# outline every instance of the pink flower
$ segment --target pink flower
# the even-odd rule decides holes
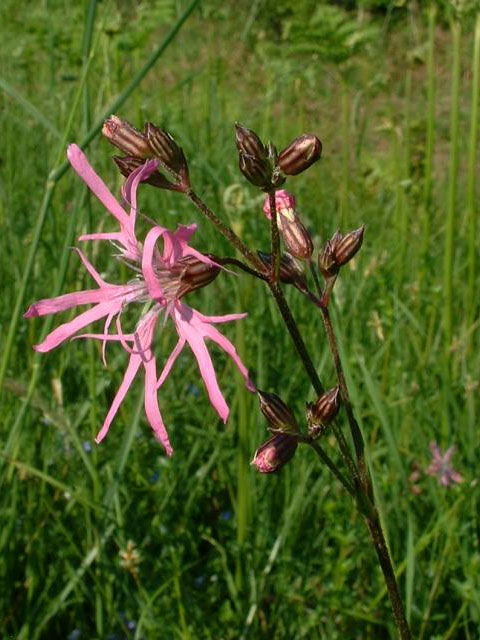
[[[455,450],[455,446],[452,446],[446,450],[443,454],[436,442],[431,442],[429,446],[432,456],[432,460],[426,472],[429,476],[436,476],[440,485],[447,486],[453,483],[459,483],[463,482],[463,477],[458,472],[454,470],[450,463],[453,454]]]
[[[143,368],[145,379],[145,413],[157,439],[162,443],[168,455],[173,452],[158,406],[157,391],[164,383],[183,347],[188,343],[196,358],[211,403],[224,422],[228,419],[229,409],[219,387],[211,358],[205,343],[206,337],[220,346],[233,360],[251,391],[255,390],[247,371],[231,342],[216,329],[214,325],[244,318],[247,314],[234,314],[222,316],[205,316],[180,301],[181,296],[213,280],[220,268],[210,259],[189,246],[188,242],[195,231],[196,225],[179,225],[175,233],[159,226],[153,226],[147,233],[144,246],[138,241],[135,232],[136,210],[136,193],[139,183],[157,169],[156,160],[148,160],[130,175],[123,188],[123,196],[131,206],[128,215],[92,168],[78,146],[70,145],[67,155],[73,168],[120,225],[120,231],[85,235],[79,240],[110,240],[119,250],[119,258],[131,266],[136,276],[129,282],[121,285],[106,283],[80,250],[76,250],[84,266],[97,285],[95,289],[66,294],[52,299],[44,299],[31,305],[25,314],[26,318],[48,315],[86,304],[93,306],[51,332],[35,349],[40,352],[50,351],[71,337],[100,339],[103,343],[103,360],[105,364],[106,342],[118,341],[130,355],[129,363],[119,388],[96,439],[97,444],[104,438],[138,371]],[[178,336],[177,344],[167,359],[159,376],[153,346],[157,323],[161,313],[173,320]],[[133,303],[140,303],[149,307],[140,318],[133,333],[123,333],[120,317],[124,307]],[[105,318],[103,332],[78,335],[80,331],[93,322]],[[118,332],[110,334],[109,329],[114,319]],[[163,251],[156,245],[160,238],[163,242]]]
[[[284,212],[288,216],[293,217],[295,210],[295,197],[289,193],[285,190],[279,190],[275,192],[275,197],[276,209],[279,214]],[[267,195],[264,202],[263,210],[268,220],[272,219],[271,218],[271,211],[270,207],[269,196]]]

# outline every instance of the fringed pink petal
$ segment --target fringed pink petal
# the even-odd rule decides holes
[[[151,229],[146,236],[142,258],[142,270],[145,282],[147,286],[150,296],[155,300],[161,304],[164,300],[164,296],[163,291],[156,278],[153,265],[153,257],[156,243],[159,237],[164,236],[169,233],[163,228],[158,226]]]
[[[107,302],[101,302],[94,307],[82,313],[71,321],[61,325],[49,334],[42,343],[34,346],[34,349],[38,352],[47,352],[53,349],[86,326],[102,318],[111,313],[115,313],[119,311],[121,307],[121,301],[116,300]]]
[[[129,175],[122,188],[122,195],[126,203],[130,205],[130,225],[132,230],[134,229],[137,210],[137,203],[136,194],[139,184],[150,177],[151,174],[155,172],[158,167],[158,160],[153,158],[147,160],[142,166],[137,168]]]
[[[83,253],[79,248],[73,248],[80,258],[85,268],[90,275],[100,287],[112,287],[115,285],[110,285],[109,283],[105,282],[93,265]]]
[[[165,364],[161,374],[158,380],[156,387],[158,389],[163,385],[171,370],[177,358],[183,349],[185,342],[184,338],[180,338],[172,351]]]
[[[192,224],[187,226],[183,225],[179,225],[174,233],[170,231],[166,230],[163,236],[164,244],[163,260],[168,266],[172,266],[181,258],[186,255],[185,250],[188,245],[188,241],[195,232],[197,228],[197,224]]]
[[[100,241],[106,240],[123,244],[124,238],[124,234],[120,232],[104,232],[100,233],[84,234],[77,239],[80,241],[91,241],[102,240]]]
[[[104,290],[94,289],[96,290],[89,290],[64,294],[55,298],[40,300],[30,306],[24,315],[25,318],[38,317],[61,312],[81,305],[90,304],[98,304],[105,300],[106,295]]]
[[[133,354],[130,359],[121,384],[117,392],[100,431],[95,439],[97,444],[101,442],[106,435],[114,418],[130,387],[136,375],[141,364],[141,360],[139,356]]]
[[[77,145],[71,143],[67,150],[67,156],[73,168],[79,176],[87,185],[92,192],[105,207],[117,220],[123,226],[128,225],[128,216],[99,176],[95,172],[89,163],[86,157]]]
[[[231,314],[224,315],[220,316],[207,316],[201,313],[196,310],[192,310],[197,318],[198,318],[203,322],[213,324],[220,324],[238,320],[245,318],[248,314],[247,313]],[[182,304],[181,302],[182,306],[187,306]]]
[[[229,410],[224,397],[218,385],[215,372],[211,358],[202,335],[197,328],[191,325],[188,318],[186,318],[175,308],[174,313],[175,321],[179,335],[189,344],[196,358],[200,371],[201,376],[205,384],[210,401],[213,406],[223,421],[226,422],[229,414]]]
[[[198,327],[203,336],[207,337],[217,344],[231,357],[245,381],[247,388],[252,392],[256,392],[256,388],[250,379],[248,371],[239,356],[233,344],[214,327],[207,323],[200,321],[202,325]],[[192,311],[195,317],[196,312]]]
[[[165,428],[158,405],[157,390],[156,367],[155,359],[151,358],[147,363],[144,363],[145,375],[145,393],[144,397],[145,411],[148,420],[154,432],[156,438],[163,446],[168,456],[171,456],[173,452],[169,439],[168,434]]]

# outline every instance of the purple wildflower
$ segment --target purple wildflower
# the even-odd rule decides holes
[[[454,446],[449,447],[443,454],[436,442],[431,442],[429,446],[432,456],[432,460],[426,472],[428,475],[437,477],[439,483],[443,486],[448,486],[454,483],[459,483],[463,482],[463,478],[451,465],[451,458],[455,450]]]

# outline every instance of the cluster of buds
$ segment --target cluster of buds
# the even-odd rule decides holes
[[[296,258],[303,260],[309,260],[313,252],[313,243],[309,233],[301,221],[296,211],[295,204],[295,197],[283,189],[275,193],[275,203],[277,214],[277,225],[286,247],[289,253]],[[267,196],[264,203],[263,210],[267,218],[271,218],[270,196]]]
[[[269,424],[268,429],[273,433],[272,437],[259,447],[255,453],[252,463],[261,473],[271,473],[279,471],[293,456],[301,438],[298,424],[292,411],[282,400],[278,395],[265,392],[258,390],[260,409]]]
[[[235,123],[235,140],[239,155],[239,169],[249,182],[265,191],[270,191],[281,186],[285,182],[286,176],[298,174],[305,170],[320,158],[322,150],[321,142],[317,137],[311,134],[303,135],[297,138],[279,154],[274,146],[270,141],[266,146],[255,132],[237,123]]]
[[[318,267],[326,279],[336,276],[340,268],[352,259],[362,246],[364,231],[364,226],[363,226],[343,236],[338,230],[334,235],[327,243],[323,250],[320,254],[318,260]]]
[[[338,413],[340,406],[340,400],[339,387],[335,387],[319,396],[316,402],[307,404],[307,409],[306,413],[309,435],[312,439],[316,439],[324,433],[328,425],[334,420]]]
[[[188,167],[183,151],[170,134],[150,122],[145,123],[143,134],[129,123],[113,115],[104,122],[102,132],[109,142],[127,155],[122,157],[114,156],[114,160],[124,176],[128,177],[130,173],[141,165],[149,158],[156,158],[163,169],[174,178],[175,182],[170,181],[158,171],[153,173],[146,181],[156,187],[179,191],[184,191],[190,187]]]

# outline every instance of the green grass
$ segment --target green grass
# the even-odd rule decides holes
[[[246,1],[231,9],[204,2],[179,26],[190,3],[172,0],[132,3],[4,2],[0,6],[3,42],[0,58],[0,270],[2,287],[0,375],[4,378],[0,410],[0,638],[66,638],[78,628],[82,639],[103,638],[335,638],[395,638],[385,589],[365,527],[347,495],[309,449],[302,447],[279,476],[259,476],[248,464],[255,450],[269,435],[256,403],[221,353],[214,353],[220,383],[232,410],[228,426],[222,425],[209,405],[192,356],[185,351],[158,397],[176,454],[167,460],[144,420],[141,380],[134,384],[105,441],[98,447],[92,442],[123,375],[126,357],[111,345],[106,369],[102,368],[98,346],[77,340],[41,357],[31,349],[61,318],[25,321],[20,315],[32,301],[90,286],[70,248],[78,235],[103,226],[106,214],[64,163],[66,143],[87,141],[90,162],[117,195],[122,182],[110,160],[111,148],[95,134],[103,117],[121,96],[119,114],[140,126],[147,118],[169,129],[183,145],[197,192],[254,248],[268,249],[269,231],[261,211],[262,197],[238,174],[232,127],[236,119],[282,147],[304,131],[318,133],[324,144],[323,161],[285,185],[297,195],[298,208],[318,247],[342,224],[367,227],[363,249],[335,286],[332,312],[356,415],[365,437],[380,510],[414,637],[476,639],[480,625],[477,477],[479,353],[477,199],[474,176],[478,161],[478,17],[462,17],[457,43],[443,14],[410,10],[375,18],[376,39],[339,61],[299,48],[270,30],[261,5],[258,17]],[[248,310],[248,319],[224,329],[248,365],[259,388],[280,394],[300,418],[313,394],[276,309],[261,283],[224,274],[211,286],[190,296],[191,305],[213,315]],[[196,248],[230,256],[232,250],[180,195],[142,188],[141,208],[165,227],[197,221]],[[291,290],[286,293],[325,387],[336,384],[320,318]],[[458,446],[453,460],[466,482],[447,490],[425,474],[431,441]],[[119,277],[107,248],[90,245],[88,254],[109,280]],[[136,571],[120,562],[130,540],[141,557]],[[158,338],[158,352],[167,353],[175,337],[166,331]],[[330,436],[322,445],[341,464]],[[353,13],[349,20],[371,20]]]

